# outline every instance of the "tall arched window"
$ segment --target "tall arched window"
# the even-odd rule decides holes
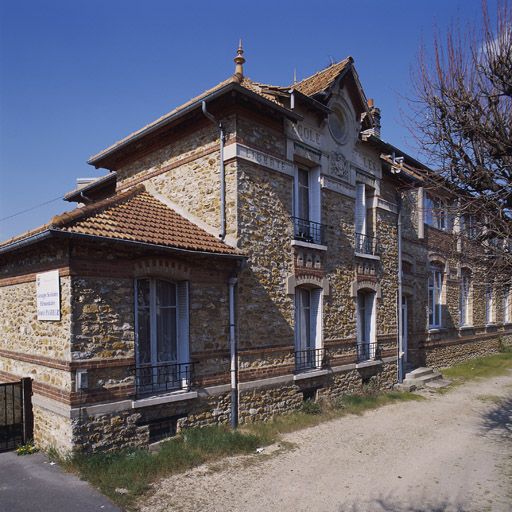
[[[375,348],[376,336],[375,334],[376,320],[375,316],[376,310],[375,300],[376,296],[375,292],[371,290],[360,290],[357,294],[357,342],[358,360],[372,359],[375,355]]]
[[[295,289],[295,346],[296,370],[303,370],[320,367],[323,359],[322,348],[322,289],[318,288],[311,288],[300,286]]]
[[[433,264],[430,268],[428,280],[428,296],[429,318],[429,328],[439,328],[442,324],[442,298],[443,276],[443,270],[441,266]]]
[[[471,317],[470,307],[471,287],[471,272],[467,269],[462,269],[461,273],[460,290],[460,326],[468,326],[472,324]]]
[[[168,388],[180,386],[183,376],[183,372],[188,372],[188,367],[180,367],[188,364],[189,353],[188,346],[188,282],[175,283],[164,280],[152,278],[142,278],[136,280],[136,359],[140,378],[137,384],[149,386],[162,385]]]

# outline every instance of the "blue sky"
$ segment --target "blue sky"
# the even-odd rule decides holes
[[[452,23],[466,24],[479,16],[481,0],[379,0],[295,2],[258,1],[186,2],[152,0],[0,1],[0,219],[56,198],[74,188],[77,177],[101,176],[105,171],[95,169],[85,164],[88,157],[230,75],[234,68],[233,60],[239,36],[243,38],[246,55],[245,73],[257,81],[284,85],[292,82],[294,67],[300,80],[336,60],[352,55],[366,93],[382,110],[383,138],[414,154],[413,144],[402,116],[408,107],[403,97],[410,97],[410,73],[415,63],[420,42],[430,45],[435,30],[442,32]],[[0,240],[42,224],[70,206],[61,200],[0,222]]]

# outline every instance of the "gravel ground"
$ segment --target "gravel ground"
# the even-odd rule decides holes
[[[269,447],[260,455],[230,458],[160,481],[139,504],[139,512],[152,512],[313,511],[345,512],[380,511],[408,512],[423,511],[512,511],[512,372],[506,376],[470,383],[444,394],[424,393],[428,399],[420,402],[404,402],[365,413],[362,417],[349,416],[288,435],[284,439],[295,444],[295,448],[285,450]]]

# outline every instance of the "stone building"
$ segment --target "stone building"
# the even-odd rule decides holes
[[[262,84],[243,76],[244,52],[239,47],[233,76],[89,159],[90,165],[110,171],[104,177],[81,184],[64,198],[79,205],[72,211],[53,218],[48,224],[0,244],[0,380],[33,379],[34,440],[42,448],[93,450],[146,445],[183,427],[262,420],[298,408],[304,399],[331,398],[368,387],[389,388],[398,380],[398,355],[411,366],[426,364],[441,367],[474,355],[493,351],[512,338],[510,290],[473,285],[487,269],[483,255],[468,261],[454,230],[439,224],[438,208],[430,208],[424,185],[425,167],[380,138],[380,111],[366,98],[351,57],[287,87]],[[493,294],[487,317],[481,305]]]

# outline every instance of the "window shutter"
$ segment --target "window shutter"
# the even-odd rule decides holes
[[[310,171],[310,219],[311,221],[320,223],[322,222],[321,215],[321,198],[320,175],[320,167]]]
[[[365,188],[365,184],[358,183],[356,186],[356,193],[355,216],[355,229],[356,233],[366,234],[366,211]]]
[[[311,322],[310,326],[311,332],[310,334],[311,346],[310,348],[314,349],[321,348],[322,320],[322,305],[321,294],[322,290],[318,289],[311,290]]]
[[[178,312],[178,356],[179,362],[189,362],[189,285],[188,281],[182,281],[177,284]]]

